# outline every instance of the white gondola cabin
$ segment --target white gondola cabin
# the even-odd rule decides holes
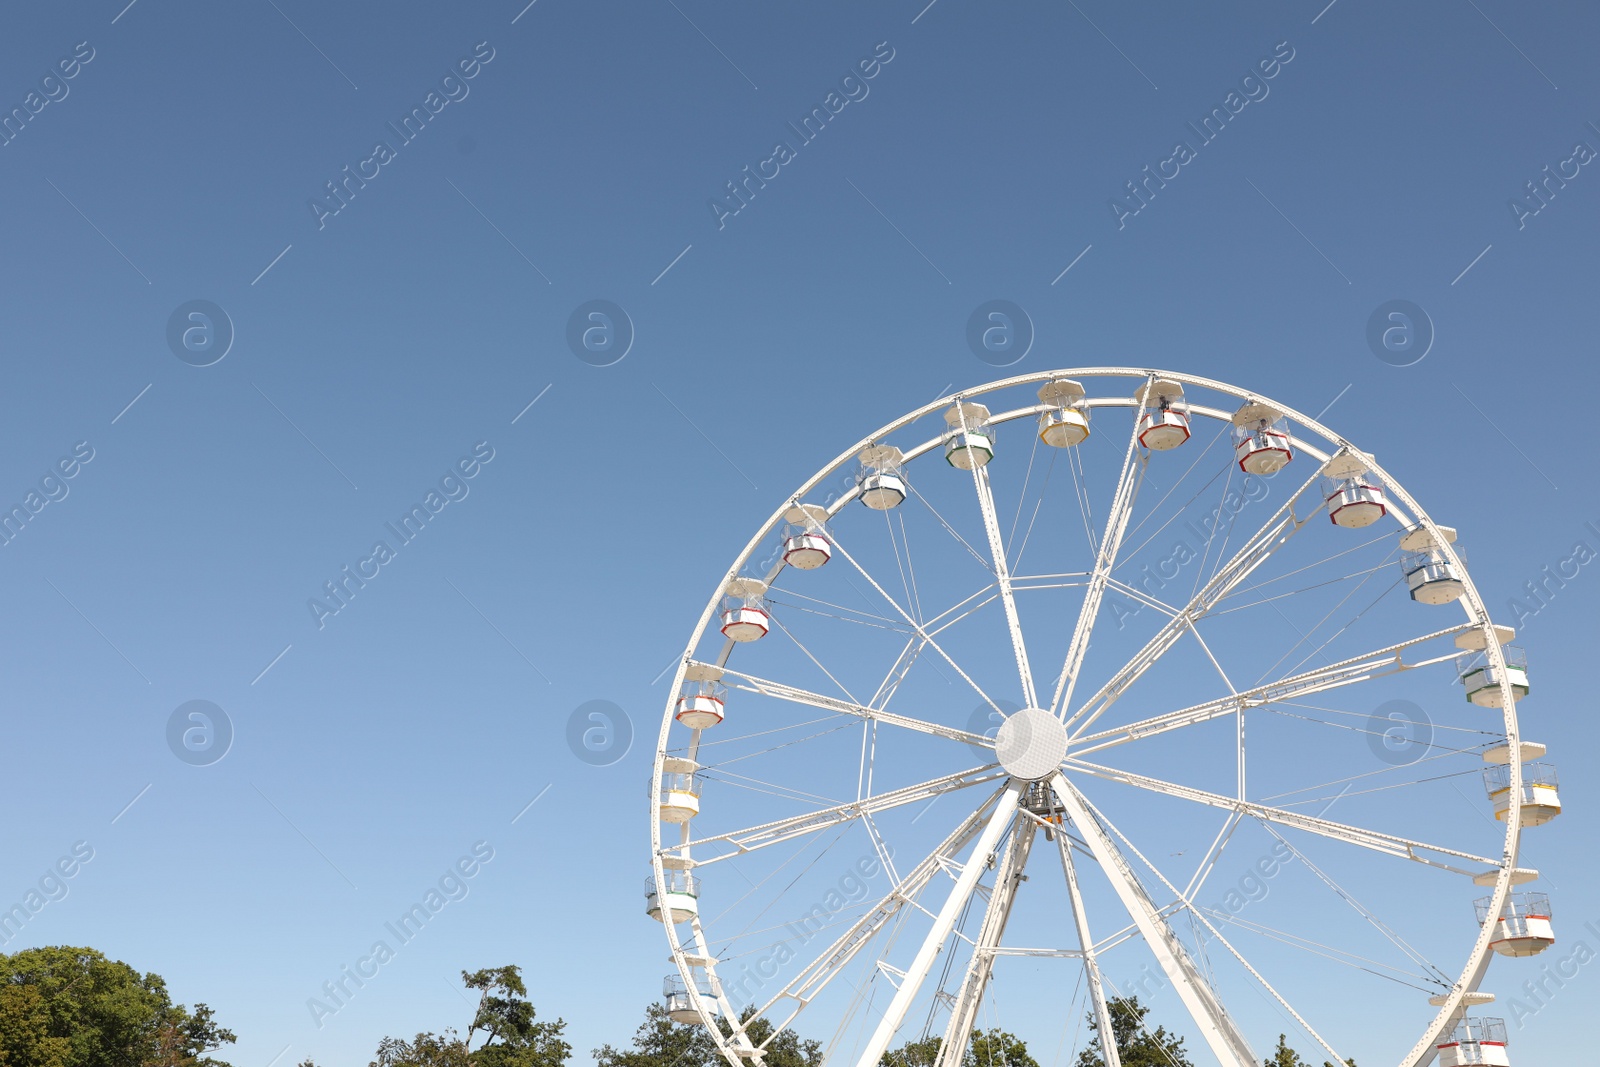
[[[673,973],[664,979],[664,1004],[669,1018],[678,1023],[691,1025],[703,1024],[704,1020],[694,1006],[690,994],[688,985],[679,974]],[[709,977],[700,972],[696,972],[695,988],[707,1010],[713,1015],[720,1015],[720,1007],[711,988]]]
[[[1460,571],[1439,545],[1439,540],[1421,523],[1407,529],[1400,537],[1400,547],[1403,553],[1401,565],[1412,600],[1434,606],[1452,603],[1463,595],[1465,588]],[[1456,529],[1439,525],[1437,529],[1444,542],[1455,543]],[[1457,548],[1457,557],[1464,561],[1466,555]]]
[[[722,669],[712,664],[690,663],[685,669],[685,677],[676,706],[675,719],[689,729],[701,730],[721,724],[725,716],[726,688],[719,683],[723,674]]]
[[[1439,1067],[1510,1067],[1507,1051],[1507,1032],[1504,1019],[1484,1017],[1463,1017],[1437,1047]]]
[[[1152,451],[1174,450],[1190,438],[1190,422],[1181,384],[1171,380],[1156,378],[1140,388],[1134,396],[1139,408],[1137,435],[1140,445]]]
[[[1555,943],[1548,895],[1541,893],[1514,893],[1509,895],[1491,934],[1490,947],[1499,954],[1510,957],[1527,957],[1543,952]],[[1475,903],[1480,924],[1491,921],[1490,908],[1493,898],[1483,898]]]
[[[1047,445],[1058,448],[1075,446],[1088,438],[1091,433],[1085,399],[1085,390],[1079,382],[1069,379],[1058,379],[1045,383],[1038,391],[1038,398],[1050,407],[1039,416],[1038,429],[1040,439]]]
[[[864,505],[874,510],[885,511],[898,507],[906,499],[908,492],[903,469],[904,458],[900,448],[888,445],[869,445],[857,455],[861,465],[857,478],[860,499]]]
[[[799,570],[813,570],[825,565],[831,557],[833,546],[826,527],[828,516],[827,508],[813,504],[798,504],[785,511],[785,524],[782,530],[784,541],[783,559],[786,564]]]
[[[771,621],[764,599],[768,586],[763,580],[749,577],[739,577],[731,580],[726,586],[723,604],[721,632],[732,641],[744,643],[758,640],[768,633]]]
[[[1341,454],[1331,458],[1324,468],[1324,493],[1331,523],[1343,528],[1358,529],[1372,525],[1388,512],[1383,490],[1367,472],[1364,462],[1350,454]]]
[[[971,470],[985,466],[994,456],[994,429],[989,425],[990,412],[983,404],[959,402],[945,412],[944,417],[950,428],[946,441],[945,456],[950,465],[963,470]]]
[[[1558,790],[1558,776],[1554,766],[1543,763],[1524,763],[1522,767],[1520,825],[1526,827],[1543,825],[1561,813],[1561,805]],[[1507,763],[1487,767],[1483,773],[1486,791],[1493,804],[1495,819],[1505,822],[1512,802],[1511,765]]]
[[[698,775],[699,765],[696,761],[683,757],[670,756],[665,758],[660,786],[658,809],[661,821],[676,824],[686,823],[699,813],[701,784]]]
[[[648,878],[646,884],[647,914],[652,918],[665,923],[668,919],[675,924],[687,922],[698,914],[699,880],[684,870],[664,870],[665,886],[665,898],[658,898],[657,886],[654,877]]]
[[[1500,672],[1490,663],[1486,650],[1462,655],[1457,661],[1458,675],[1463,685],[1467,699],[1477,706],[1498,709],[1503,707]],[[1519,701],[1529,693],[1526,653],[1521,647],[1506,645],[1500,649],[1505,662],[1505,673],[1514,701]]]
[[[1264,476],[1274,474],[1285,467],[1293,458],[1289,427],[1280,410],[1251,398],[1232,416],[1235,459],[1244,473]]]

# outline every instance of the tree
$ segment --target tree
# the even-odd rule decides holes
[[[571,1046],[562,1039],[565,1023],[559,1018],[553,1022],[535,1022],[535,1010],[526,997],[527,990],[517,966],[511,965],[461,973],[465,986],[480,991],[480,999],[464,1038],[453,1027],[438,1033],[420,1032],[411,1041],[385,1036],[370,1067],[563,1067],[570,1054]],[[474,1050],[470,1044],[482,1032],[485,1042]]]
[[[201,1002],[192,1011],[172,1003],[163,978],[153,973],[142,975],[122,961],[111,961],[95,949],[65,946],[25,949],[9,956],[0,956],[0,1063],[8,1067],[229,1067],[205,1054],[235,1041],[235,1035],[217,1024],[211,1009]]]
[[[598,1067],[720,1067],[725,1061],[708,1032],[700,1025],[674,1023],[660,1003],[652,1003],[646,1007],[645,1021],[635,1031],[631,1049],[618,1049],[608,1044],[592,1051]],[[774,1037],[772,1024],[764,1018],[754,1018],[755,1009],[752,1005],[741,1013],[741,1024],[754,1045],[766,1044],[765,1064],[769,1067],[819,1067],[823,1056],[820,1041],[800,1038],[794,1031],[785,1028]],[[719,1029],[726,1038],[733,1030],[726,1020],[719,1020]]]
[[[1183,1047],[1183,1040],[1160,1027],[1152,1033],[1145,1025],[1144,1020],[1151,1010],[1134,997],[1114,997],[1107,1005],[1113,1031],[1113,1039],[1122,1067],[1193,1067]],[[1080,1052],[1076,1067],[1105,1067],[1101,1034],[1095,1013],[1091,1011],[1088,1018],[1089,1027],[1093,1035],[1089,1046]]]
[[[1286,1043],[1286,1035],[1280,1034],[1278,1044],[1272,1057],[1264,1062],[1264,1067],[1313,1067],[1310,1063],[1301,1058],[1298,1053],[1288,1047]],[[1347,1059],[1341,1067],[1356,1067],[1354,1059]],[[1334,1067],[1336,1066],[1324,1060],[1322,1067]]]
[[[1286,1045],[1286,1035],[1280,1034],[1278,1044],[1273,1056],[1264,1062],[1263,1067],[1311,1067],[1298,1054]]]
[[[962,1067],[1039,1067],[1028,1053],[1025,1042],[1008,1032],[998,1029],[983,1031],[973,1029],[962,1061]],[[908,1042],[899,1049],[886,1052],[880,1063],[880,1067],[932,1067],[937,1061],[942,1045],[942,1037],[936,1035]]]

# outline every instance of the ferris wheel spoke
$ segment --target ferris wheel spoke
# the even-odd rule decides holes
[[[1144,462],[1139,453],[1139,423],[1136,415],[1114,497],[1108,514],[1096,560],[1049,708],[1050,712],[1064,717],[1092,632],[1093,626],[1130,519]]]
[[[791,1006],[783,1022],[774,1021],[774,1034],[787,1026],[905,907],[916,907],[915,900],[936,874],[979,834],[996,803],[1008,795],[1005,786],[991,794],[926,856],[865,913],[767,1001],[752,1017],[765,1017],[781,1002],[787,1001]]]
[[[922,733],[959,741],[982,748],[993,748],[995,743],[993,739],[980,734],[858,704],[851,701],[824,696],[801,688],[765,679],[724,667],[724,680],[735,679],[740,681],[728,683],[731,688],[900,727]]]
[[[1075,925],[1084,962],[1085,974],[1095,1013],[1099,1034],[1110,1035],[1115,1033],[1105,996],[1103,983],[1077,876],[1067,835],[1064,831],[1056,835],[1058,848],[1069,892]],[[1102,1055],[1106,1067],[1120,1067],[1120,1055],[1115,1041],[1108,1038],[1101,1041]]]
[[[941,656],[981,698],[997,712],[1001,710],[995,702],[945,650],[931,635],[926,628],[909,614],[848,551],[836,537],[833,547],[889,604],[901,617],[918,637]]]
[[[1487,867],[1500,867],[1502,862],[1468,852],[1340,823],[1314,816],[1258,804],[1146,776],[1093,764],[1069,756],[1066,762],[1070,768],[1098,778],[1253,817],[1267,822],[1302,830],[1385,854],[1472,877],[1480,871],[1463,869],[1423,854],[1469,861]]]
[[[874,814],[1007,777],[1006,772],[991,764],[985,766],[809,813],[724,833],[703,837],[667,847],[666,852],[688,851],[718,844],[731,845],[732,851],[705,858],[697,858],[696,866],[701,867],[857,819],[869,819]]]
[[[1175,989],[1213,1053],[1225,1067],[1255,1067],[1257,1059],[1252,1049],[1156,905],[1096,814],[1091,812],[1085,799],[1058,771],[1051,780],[1052,788],[1146,942],[1167,975],[1172,976]],[[1108,1044],[1110,1031],[1104,1031],[1102,1044]]]
[[[973,464],[971,471],[991,554],[993,572],[996,578],[1009,632],[1025,706],[1032,707],[1037,705],[1034,681],[1018,614],[1006,554],[986,465]]]
[[[1223,945],[1234,958],[1279,1005],[1292,1016],[1297,1023],[1333,1057],[1334,1062],[1341,1063],[1347,1062],[1320,1034],[1221,933],[1205,914],[1188,896],[1181,892],[1154,867],[1121,831],[1104,819],[1103,815],[1079,794],[1078,799],[1086,810],[1084,814],[1101,821],[1134,852],[1135,856],[1155,875],[1165,889],[1175,897],[1206,929],[1214,939]],[[1117,846],[1107,837],[1107,841],[1114,853]],[[1058,774],[1057,779],[1065,783],[1064,777]],[[1183,987],[1179,982],[1180,995]],[[1243,1048],[1249,1052],[1247,1043]]]
[[[1001,943],[1035,835],[1035,823],[1019,814],[1003,857],[998,865],[985,914],[966,973],[956,996],[935,1067],[959,1067],[963,1059],[993,967],[995,951]]]
[[[1296,518],[1294,503],[1315,484],[1321,470],[1288,497],[1280,508],[1206,583],[1183,608],[1167,621],[1151,640],[1066,721],[1070,727],[1077,722],[1079,734],[1100,717],[1123,693],[1173,646],[1194,621],[1202,617],[1219,601],[1245,580],[1309,521],[1321,504],[1304,518]]]
[[[1407,662],[1404,657],[1407,649],[1471,629],[1468,624],[1419,636],[1332,664],[1123,726],[1090,734],[1079,733],[1071,738],[1072,752],[1081,757],[1121,744],[1230,715],[1239,710],[1295,700],[1308,695],[1453,660],[1456,652]]]
[[[905,1014],[925,981],[937,955],[942,949],[961,911],[987,867],[987,858],[995,851],[1001,836],[1016,818],[1017,802],[1025,784],[1013,779],[1006,787],[996,808],[974,846],[954,885],[912,961],[904,972],[901,984],[857,1061],[857,1067],[876,1067],[903,1022]]]

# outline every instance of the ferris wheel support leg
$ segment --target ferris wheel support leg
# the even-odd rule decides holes
[[[1024,784],[1014,779],[1008,786],[975,845],[954,886],[912,962],[905,972],[900,986],[857,1061],[857,1067],[876,1067],[902,1023],[905,1015],[948,937],[961,911],[974,889],[1002,835],[1015,818]]]
[[[1065,777],[1058,772],[1051,781],[1052,787],[1151,950],[1166,973],[1209,1047],[1225,1067],[1256,1067],[1257,1057],[1222,1005],[1112,839]]]
[[[1086,978],[1095,1012],[1100,1039],[1102,1058],[1106,1067],[1121,1067],[1120,1054],[1116,1046],[1115,1033],[1105,997],[1101,975],[1073,862],[1067,836],[1064,832],[1057,834],[1057,842],[1071,900],[1073,915],[1082,952]]]
[[[994,963],[992,951],[1001,942],[1032,845],[1036,827],[1031,820],[1019,817],[1009,845],[998,867],[985,916],[968,969],[954,1003],[935,1067],[957,1067],[961,1064]]]

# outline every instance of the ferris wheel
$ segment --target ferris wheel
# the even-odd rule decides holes
[[[897,1044],[940,1036],[936,1067],[958,1067],[975,1030],[1020,1033],[1045,1067],[1115,1030],[1112,1002],[1138,995],[1202,1062],[1255,1067],[1276,1035],[1290,1032],[1316,1060],[1507,1066],[1505,1023],[1469,1012],[1495,1000],[1481,986],[1494,956],[1530,957],[1555,943],[1548,897],[1531,890],[1522,832],[1560,814],[1559,784],[1542,745],[1521,739],[1516,710],[1529,691],[1526,660],[1477,595],[1452,527],[1437,523],[1369,453],[1291,407],[1224,383],[1174,372],[1112,366],[1022,375],[944,397],[883,426],[832,460],[788,497],[733,561],[693,629],[664,712],[653,769],[647,914],[663,924],[675,969],[665,983],[670,1018],[704,1026],[732,1065],[761,1062],[772,1035],[789,1026],[823,1041],[828,1064],[874,1067]],[[1120,1067],[1114,1040],[1094,1045],[1107,1067]]]

